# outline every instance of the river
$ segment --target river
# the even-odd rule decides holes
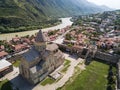
[[[0,40],[7,40],[8,41],[15,37],[17,35],[20,37],[28,35],[33,35],[39,31],[40,30],[32,30],[30,31],[18,32],[14,33],[2,34],[0,34]],[[67,18],[61,18],[62,22],[62,23],[56,26],[51,27],[43,29],[41,30],[44,32],[51,30],[61,29],[66,27],[67,26],[72,25],[73,22],[70,21],[71,18],[69,17]]]

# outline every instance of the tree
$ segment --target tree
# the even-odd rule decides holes
[[[65,39],[67,40],[71,40],[72,38],[70,34],[69,33],[67,34],[66,35]]]

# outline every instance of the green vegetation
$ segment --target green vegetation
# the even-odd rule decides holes
[[[65,37],[66,40],[71,40],[72,38],[70,34],[71,33],[67,33]]]
[[[51,84],[55,82],[55,80],[49,77],[47,77],[47,78],[40,83],[40,84],[44,86],[48,84]]]
[[[116,68],[111,65],[110,64],[109,69],[107,80],[108,78],[107,90],[115,90],[117,77],[116,76],[116,72],[117,74]]]
[[[119,51],[117,52],[115,53],[119,55],[120,55],[120,51]]]
[[[77,1],[77,3],[72,0],[38,0],[0,0],[0,32],[3,33],[17,32],[29,30],[39,29],[50,26],[55,25],[59,23],[59,20],[53,18],[65,17],[75,15],[85,14],[98,12],[99,11],[103,11],[102,7],[96,6],[92,4],[92,8],[91,5],[91,3],[84,1]],[[84,4],[85,8],[82,7]]]
[[[71,65],[68,65],[64,67],[61,71],[62,73],[66,73],[66,72],[70,66]]]
[[[3,18],[4,17],[0,18],[0,33],[7,33],[18,32],[31,30],[40,29],[53,26],[57,25],[62,21],[55,19],[51,19],[38,22],[34,21],[29,21],[22,19],[20,19],[15,17],[5,18],[7,17]]]
[[[11,82],[6,79],[7,80],[0,81],[0,90],[13,90],[11,84]]]
[[[67,44],[68,47],[72,47],[74,45],[72,44]]]
[[[109,66],[105,64],[100,63],[95,61],[94,61],[88,66],[86,66],[86,70],[85,70],[81,72],[82,71],[78,68],[80,67],[76,67],[75,73],[72,78],[70,78],[68,82],[62,87],[56,90],[106,90],[107,86],[107,78]]]
[[[3,41],[5,40],[1,41],[0,39],[0,46],[3,45],[5,49],[6,52],[10,53],[14,52],[13,51],[11,47],[8,43],[9,42]]]
[[[54,35],[60,30],[56,30],[48,32],[48,36]]]
[[[74,25],[83,25],[83,23],[82,18],[80,18],[76,20],[73,24]]]
[[[0,33],[6,33],[17,32],[30,30],[39,29],[52,26],[57,24],[60,23],[60,20],[51,18],[46,16],[42,10],[41,11],[42,7],[38,7],[38,2],[36,0],[32,1],[34,0],[25,1],[27,0],[1,0],[0,3]]]
[[[70,65],[71,61],[70,61],[66,59],[64,63],[64,66]]]
[[[120,26],[120,16],[118,17],[117,18],[114,22],[114,23],[117,27],[114,28],[118,30],[120,29],[120,28],[119,24]]]
[[[57,82],[61,79],[60,77],[57,81],[49,77],[47,77],[47,78],[40,83],[40,84],[44,86],[48,84],[51,84],[55,82]],[[65,73],[69,67],[71,62],[72,61],[66,60],[65,59],[64,66],[64,67],[61,72]]]
[[[13,64],[13,66],[18,67],[19,67],[21,61],[20,60],[16,60]]]
[[[66,73],[66,72],[68,69],[70,65],[71,61],[67,60],[66,59],[64,63],[64,67],[61,71],[62,73]]]

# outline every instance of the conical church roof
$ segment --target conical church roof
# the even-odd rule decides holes
[[[35,40],[37,42],[45,42],[46,40],[45,36],[42,31],[43,30],[39,30],[39,32],[38,32],[36,37]]]

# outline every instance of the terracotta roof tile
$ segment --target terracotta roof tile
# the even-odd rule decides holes
[[[8,55],[8,53],[4,51],[1,51],[0,53],[0,57],[2,57]]]

